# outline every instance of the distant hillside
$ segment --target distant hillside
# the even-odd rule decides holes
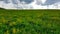
[[[0,8],[1,9],[3,10],[5,8]]]

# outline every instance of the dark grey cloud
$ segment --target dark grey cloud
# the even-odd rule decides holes
[[[23,1],[27,4],[28,4],[34,1],[35,0],[19,0],[20,2],[24,2]]]
[[[18,4],[17,0],[12,0],[13,5],[14,4]]]
[[[46,0],[46,2],[42,5],[51,5],[55,3],[60,2],[60,0]]]
[[[6,3],[10,3],[9,0],[1,0],[4,1]]]

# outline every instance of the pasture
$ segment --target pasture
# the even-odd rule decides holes
[[[60,34],[60,10],[8,10],[0,9],[0,34]]]

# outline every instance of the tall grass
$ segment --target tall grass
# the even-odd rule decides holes
[[[0,9],[0,34],[60,34],[60,10],[4,10]]]

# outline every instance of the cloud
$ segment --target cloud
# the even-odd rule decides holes
[[[7,9],[55,9],[60,8],[60,3],[59,2],[60,0],[56,1],[58,0],[52,1],[54,0],[35,0],[32,2],[28,4],[24,3],[27,2],[29,2],[31,0],[27,1],[26,1],[22,3],[18,0],[12,0],[14,1],[10,0],[8,2],[10,3],[5,3],[5,1],[0,1],[0,7]]]

